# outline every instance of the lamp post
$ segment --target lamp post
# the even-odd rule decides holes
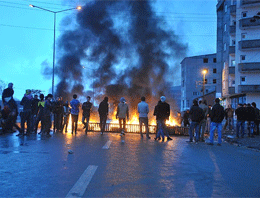
[[[30,4],[29,6],[33,8],[37,8],[45,11],[50,12],[54,14],[54,37],[53,52],[53,67],[52,82],[52,94],[54,97],[54,82],[55,66],[55,48],[56,26],[56,14],[59,13],[71,10],[78,9],[76,10],[80,10],[83,8],[80,6],[75,7],[77,8],[72,8],[56,11],[54,11],[47,9],[37,6]]]
[[[205,83],[205,77],[208,71],[205,69],[202,70],[203,78],[203,101],[204,99],[205,89],[205,85],[206,81]]]

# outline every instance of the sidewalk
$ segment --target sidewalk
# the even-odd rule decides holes
[[[236,138],[236,136],[235,132],[226,131],[223,133],[223,137],[227,142],[236,146],[249,148],[251,149],[255,149],[259,151],[260,151],[260,137],[259,135],[255,135],[254,138],[247,137],[246,133],[244,138]]]

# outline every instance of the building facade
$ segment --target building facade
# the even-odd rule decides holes
[[[248,103],[255,102],[260,106],[260,26],[260,0],[219,0],[217,6],[217,65],[222,68],[222,98],[225,106],[231,104],[233,108],[236,108],[238,103]]]
[[[181,63],[181,112],[191,108],[193,99],[206,97],[206,96],[213,92],[216,97],[221,97],[221,68],[217,66],[217,61],[216,54],[210,54],[206,55],[188,57],[184,58]],[[207,72],[203,74],[203,71]]]

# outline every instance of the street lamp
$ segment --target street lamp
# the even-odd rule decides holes
[[[208,71],[207,69],[203,69],[202,71],[203,77],[203,101],[204,99],[205,85],[206,81],[205,83],[205,77]]]
[[[78,9],[76,10],[80,10],[83,8],[80,6],[75,7],[77,8],[72,8],[56,11],[54,11],[47,9],[37,6],[30,4],[29,6],[33,8],[37,8],[45,11],[50,12],[54,14],[54,37],[53,52],[53,67],[52,82],[52,94],[54,97],[54,82],[55,66],[55,42],[56,26],[56,14],[59,13],[71,10]]]

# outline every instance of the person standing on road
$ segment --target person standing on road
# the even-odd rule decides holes
[[[241,129],[241,136],[243,139],[245,132],[244,132],[246,116],[246,111],[245,106],[244,108],[242,104],[238,104],[238,108],[235,111],[235,113],[237,117],[236,131],[236,135],[238,139],[240,137],[239,133],[240,135],[240,127]]]
[[[67,129],[69,121],[69,118],[71,110],[69,106],[68,101],[66,101],[63,107],[63,121],[62,130],[63,130],[65,126],[65,133],[67,133]]]
[[[89,132],[88,131],[88,128],[90,116],[91,109],[92,107],[92,103],[90,101],[91,97],[89,96],[87,96],[87,101],[82,104],[82,108],[83,112],[82,117],[82,122],[84,125],[83,130],[85,127],[85,133]],[[86,123],[85,121],[86,119]]]
[[[32,101],[32,115],[31,119],[32,123],[32,129],[33,133],[35,132],[34,128],[36,124],[37,116],[39,110],[38,103],[40,100],[38,99],[38,95],[34,95],[34,97]]]
[[[80,103],[77,99],[77,95],[75,94],[73,95],[73,99],[70,103],[71,108],[72,124],[72,135],[74,131],[75,128],[75,135],[77,132],[78,119],[79,109]]]
[[[234,126],[233,128],[233,120],[234,110],[229,103],[227,110],[226,108],[225,111],[226,122],[223,129],[226,130],[227,125],[228,127],[228,128],[230,131],[233,130]]]
[[[145,125],[146,135],[147,138],[150,139],[149,134],[148,119],[149,107],[147,103],[145,101],[145,97],[141,97],[141,101],[138,105],[139,120],[140,130],[141,137],[143,138],[142,130],[142,126],[143,124]]]
[[[190,116],[191,122],[190,126],[189,131],[190,140],[187,142],[193,142],[193,135],[195,129],[195,142],[197,143],[199,140],[199,129],[200,123],[203,119],[205,116],[205,115],[202,108],[199,107],[198,102],[195,98],[193,101],[193,105],[190,110]]]
[[[52,136],[50,134],[50,132],[52,124],[51,116],[53,108],[53,105],[51,101],[53,97],[53,95],[52,94],[48,94],[46,97],[45,104],[44,102],[43,117],[43,123],[42,121],[43,125],[42,130],[43,132],[40,134],[46,135],[48,137]]]
[[[31,90],[29,89],[27,89],[25,94],[20,103],[23,107],[23,109],[21,113],[21,128],[22,134],[24,134],[25,128],[25,123],[26,121],[27,125],[26,135],[29,135],[32,131],[33,128],[32,123],[32,105],[33,98],[31,94]]]
[[[100,121],[100,126],[101,134],[102,136],[104,131],[105,133],[105,129],[108,113],[109,108],[108,105],[108,97],[105,97],[103,101],[99,104],[98,113],[99,111]]]
[[[156,106],[154,110],[154,116],[156,116],[157,124],[157,134],[155,140],[160,140],[160,137],[162,137],[162,141],[164,141],[164,137],[165,135],[167,136],[167,140],[172,140],[172,138],[170,138],[169,134],[166,127],[166,120],[169,120],[170,114],[170,105],[166,102],[166,98],[165,96],[161,96],[160,100]]]
[[[41,130],[40,134],[43,130],[42,131],[43,127],[43,124],[44,120],[43,122],[44,114],[44,107],[45,103],[44,96],[43,94],[40,94],[40,100],[37,105],[38,105],[38,111],[35,126],[34,124],[35,129],[34,130],[36,134],[37,132],[38,127],[40,120],[41,122]]]
[[[255,124],[256,129],[256,133],[254,134],[259,135],[259,128],[260,118],[260,114],[259,110],[256,106],[256,103],[254,102],[253,101],[252,105],[254,108],[256,117],[254,122]]]
[[[222,122],[224,118],[225,114],[224,107],[220,105],[220,99],[218,98],[215,99],[215,104],[212,109],[211,114],[211,119],[210,136],[210,143],[207,144],[210,145],[215,145],[213,144],[214,138],[214,132],[217,127],[218,133],[218,146],[221,146],[222,140],[221,141],[222,131]]]
[[[120,100],[120,104],[119,102],[117,109],[116,118],[120,119],[119,120],[119,124],[121,133],[120,136],[125,135],[126,123],[126,119],[129,120],[129,113],[128,104],[127,106],[126,101],[124,97],[123,96]]]
[[[252,104],[248,103],[246,108],[247,110],[247,118],[246,116],[247,120],[246,118],[247,122],[248,136],[249,137],[255,138],[254,137],[254,132],[255,124],[254,122],[256,118],[255,109],[250,105]]]
[[[183,119],[184,127],[189,127],[190,126],[189,117],[189,112],[191,111],[187,110],[186,110],[183,116]]]
[[[205,128],[205,133],[209,133],[210,131],[211,117],[210,119],[211,111],[212,106],[210,105],[208,105],[208,110],[206,124],[206,128],[205,126],[206,130]]]
[[[205,130],[206,126],[206,122],[208,111],[207,103],[206,100],[202,101],[201,99],[199,102],[199,107],[203,110],[204,116],[199,125],[199,141],[204,142],[205,142],[204,137]]]

